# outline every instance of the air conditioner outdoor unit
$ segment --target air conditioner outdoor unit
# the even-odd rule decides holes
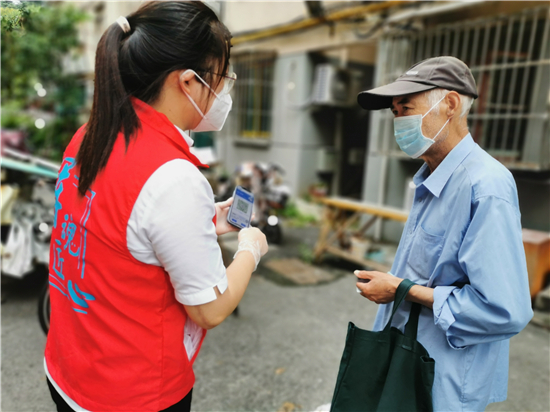
[[[350,106],[357,104],[356,99],[359,86],[357,76],[351,71],[337,67],[329,63],[325,63],[315,66],[315,72],[312,96],[312,104],[334,106]]]

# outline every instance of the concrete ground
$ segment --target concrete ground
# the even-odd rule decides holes
[[[355,293],[355,282],[350,267],[343,262],[334,261],[323,267],[335,274],[335,281],[311,286],[293,286],[283,283],[262,266],[253,277],[243,300],[239,306],[239,317],[231,316],[221,325],[208,333],[201,352],[195,364],[197,379],[193,395],[193,411],[312,411],[331,400],[348,323],[352,321],[361,328],[371,328],[377,306]],[[51,411],[55,409],[49,396],[43,371],[43,352],[46,339],[41,330],[37,320],[38,278],[2,286],[7,298],[2,305],[2,411]],[[531,324],[511,341],[509,393],[507,402],[489,405],[488,411],[550,411],[550,331]],[[286,242],[284,247],[272,247],[270,259],[307,254],[307,248],[314,244],[317,232],[313,229],[286,229]]]

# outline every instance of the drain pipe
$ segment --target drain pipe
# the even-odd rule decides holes
[[[386,2],[352,7],[342,10],[326,14],[322,18],[318,17],[307,18],[303,20],[249,33],[238,34],[231,40],[233,45],[260,40],[297,31],[312,28],[324,24],[362,15],[375,13],[384,10],[407,4],[408,5],[415,3],[410,1],[384,1]]]
[[[485,0],[467,0],[469,1],[454,2],[447,4],[423,7],[421,7],[414,9],[410,9],[395,13],[394,15],[387,17],[386,22],[390,24],[413,18],[422,18],[434,15],[446,13],[463,9],[485,3]]]

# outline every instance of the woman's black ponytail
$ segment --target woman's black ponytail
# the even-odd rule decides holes
[[[97,48],[95,66],[95,80],[93,102],[90,118],[87,124],[85,134],[77,155],[77,162],[80,166],[79,189],[80,194],[84,195],[95,179],[97,175],[106,165],[120,129],[124,131],[126,146],[130,141],[130,137],[139,126],[139,121],[123,83],[119,68],[119,48],[122,38],[127,35],[116,22],[108,28],[101,38]]]
[[[78,190],[81,195],[85,195],[100,171],[106,166],[119,132],[123,132],[126,146],[141,125],[131,102],[131,95],[149,104],[158,99],[166,77],[175,70],[192,69],[215,88],[215,81],[220,82],[224,76],[214,76],[226,73],[229,63],[231,34],[210,8],[199,1],[157,1],[146,3],[127,18],[131,30],[125,33],[118,23],[112,24],[103,35],[97,47],[95,66],[95,88],[90,118],[76,159],[80,167],[79,185]]]

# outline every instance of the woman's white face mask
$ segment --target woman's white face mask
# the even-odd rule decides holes
[[[184,91],[192,104],[201,116],[203,118],[196,127],[192,129],[195,132],[220,131],[223,126],[232,107],[232,100],[225,84],[219,95],[197,74],[193,70],[189,69],[180,75],[180,81],[182,76],[190,70],[206,87],[208,87],[215,96],[215,99],[211,107],[205,115],[203,113],[191,96]]]

